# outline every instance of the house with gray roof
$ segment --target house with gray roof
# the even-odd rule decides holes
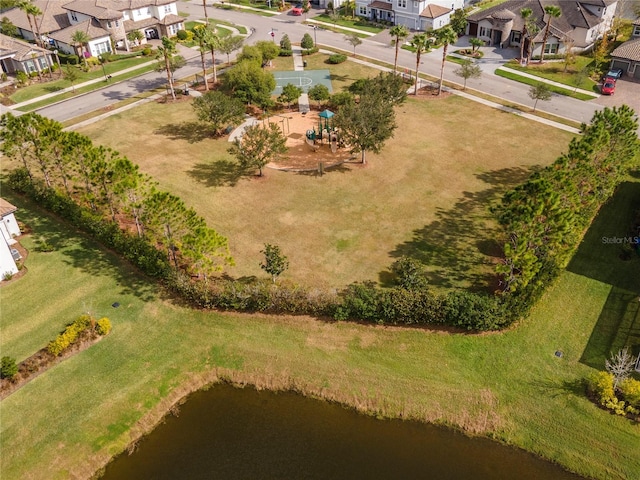
[[[28,75],[35,72],[41,72],[46,71],[53,62],[51,52],[32,44],[1,34],[0,35],[0,65],[1,71],[8,74],[12,74],[18,72],[23,72]]]
[[[631,39],[623,43],[611,52],[612,63],[611,64],[611,68],[621,68],[625,74],[634,78],[640,79],[640,18],[634,21]]]
[[[457,9],[464,7],[464,0],[356,0],[356,15],[375,21],[381,21],[388,22],[394,25],[403,25],[414,31],[424,31],[437,29],[449,23],[451,14]]]
[[[470,36],[480,38],[486,45],[501,48],[520,48],[521,42],[525,42],[525,52],[529,50],[529,42],[533,42],[532,57],[540,56],[543,49],[545,54],[562,54],[568,49],[583,51],[591,49],[598,38],[611,28],[618,0],[509,0],[494,7],[469,15],[466,33]],[[527,7],[532,10],[531,18],[539,32],[532,38],[521,38],[525,23],[520,12]],[[562,13],[560,17],[552,18],[546,45],[542,45],[545,30],[549,19],[543,8],[551,5],[558,6]]]

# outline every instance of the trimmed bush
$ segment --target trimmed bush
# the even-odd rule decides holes
[[[289,57],[293,55],[293,51],[291,50],[287,50],[281,49],[278,56]]]
[[[64,331],[48,344],[47,349],[49,353],[55,356],[59,356],[73,344],[78,338],[81,333],[88,328],[92,320],[89,315],[82,315],[75,321],[67,326]]]
[[[102,336],[107,335],[109,334],[112,328],[112,326],[109,319],[105,317],[104,317],[97,321],[97,333]]]
[[[188,34],[186,30],[178,30],[177,35],[178,40],[184,41],[185,40],[188,38]]]
[[[347,56],[342,54],[331,54],[326,61],[327,63],[332,64],[339,64],[344,62],[347,60]]]
[[[80,61],[78,55],[72,54],[58,53],[58,57],[61,65],[62,64],[77,65]]]
[[[606,406],[608,402],[616,399],[613,386],[614,380],[613,375],[605,371],[598,371],[587,378],[587,389],[589,394],[602,406]]]
[[[637,409],[640,409],[640,381],[636,380],[632,378],[628,378],[619,383],[618,389],[623,397],[629,404],[631,406]]]
[[[0,378],[13,379],[17,375],[18,371],[18,367],[16,363],[15,359],[8,356],[3,356],[0,362]]]

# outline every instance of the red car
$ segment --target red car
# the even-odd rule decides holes
[[[299,7],[297,6],[291,9],[291,14],[295,16],[301,16],[303,12],[303,11],[302,7]]]
[[[615,92],[616,83],[614,79],[608,77],[608,78],[605,79],[601,88],[601,93],[604,95],[613,95]]]

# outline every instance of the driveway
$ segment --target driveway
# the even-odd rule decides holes
[[[602,95],[592,102],[608,107],[619,106],[625,104],[633,108],[636,112],[640,112],[640,80],[636,80],[629,77],[623,77],[616,82],[615,95]]]

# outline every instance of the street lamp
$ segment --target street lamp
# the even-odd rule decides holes
[[[104,64],[104,58],[101,56],[103,55],[98,55],[98,58],[101,64],[103,70],[103,74],[105,78],[105,82],[109,81],[108,80],[108,76],[107,76]]]
[[[62,69],[60,63],[58,55],[58,50],[57,49],[53,50],[53,52],[54,55],[56,60],[56,64],[58,65],[58,70],[59,68],[61,74]]]
[[[314,44],[317,48],[317,33],[316,35],[317,29],[317,25],[311,25],[313,26],[314,34]]]

